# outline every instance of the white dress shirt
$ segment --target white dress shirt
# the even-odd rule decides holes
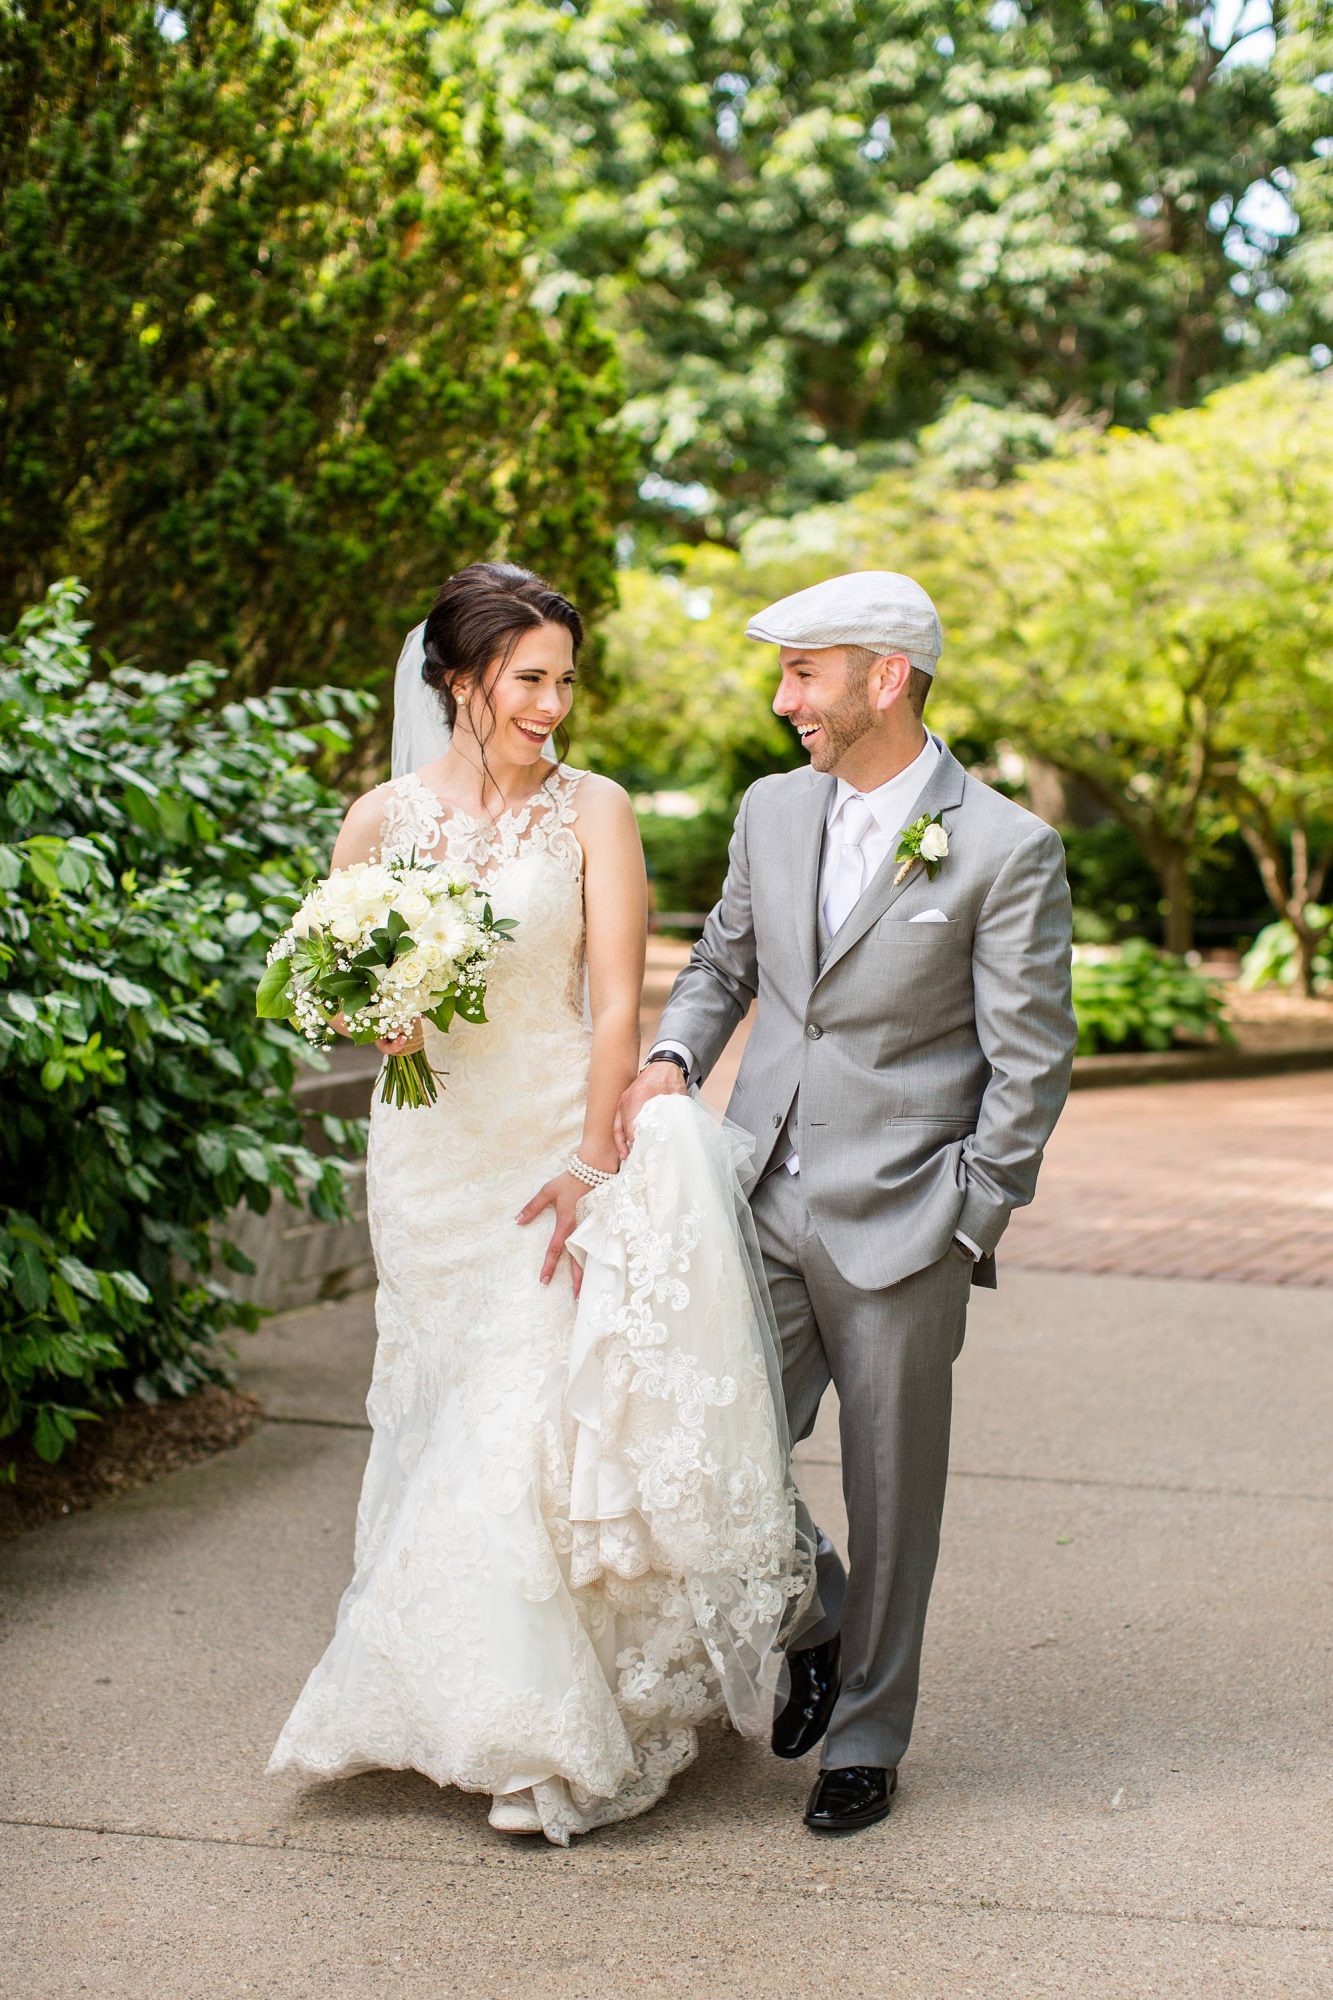
[[[837,914],[840,902],[848,902],[847,885],[862,894],[897,846],[912,806],[930,778],[940,758],[940,748],[928,731],[923,747],[914,760],[890,780],[864,793],[839,777],[828,807],[818,892],[821,909]],[[859,799],[869,811],[871,823],[859,841],[846,842],[844,835],[849,820],[843,809],[848,799]],[[692,1082],[696,1073],[693,1055],[684,1045],[668,1040],[655,1043],[649,1054],[669,1051],[687,1061]],[[792,1175],[799,1171],[799,1155],[793,1150],[783,1164]],[[959,1239],[976,1259],[983,1254],[975,1243],[960,1234]],[[859,897],[858,893],[842,914],[845,923]]]
[[[820,904],[827,911],[831,891],[850,860],[844,841],[846,819],[845,806],[849,800],[860,800],[871,816],[871,825],[857,845],[864,862],[861,893],[893,851],[908,821],[909,810],[929,780],[939,760],[940,749],[929,733],[917,758],[894,777],[872,790],[860,792],[844,779],[837,779],[835,793],[829,804],[819,886]]]

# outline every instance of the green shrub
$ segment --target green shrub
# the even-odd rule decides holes
[[[1072,897],[1078,921],[1076,934],[1089,943],[1109,942],[1130,932],[1156,935],[1160,928],[1160,885],[1138,844],[1118,821],[1108,819],[1089,827],[1063,826],[1061,830]]]
[[[310,759],[344,753],[359,698],[327,691],[216,706],[217,669],[195,662],[173,677],[95,665],[76,611],[83,590],[64,582],[0,644],[0,1075],[5,1111],[0,1159],[0,1438],[29,1437],[41,1457],[57,1458],[82,1421],[134,1394],[148,1401],[231,1376],[227,1329],[257,1322],[212,1275],[216,1260],[249,1269],[215,1226],[237,1202],[264,1211],[276,1190],[330,1218],[344,1213],[343,1168],[306,1147],[290,1091],[304,1047],[289,1029],[255,1019],[253,993],[264,955],[308,873],[323,870],[340,811],[333,793],[310,773]],[[345,1144],[355,1133],[333,1120],[329,1138]]]
[[[1272,983],[1289,989],[1297,984],[1299,969],[1296,933],[1291,923],[1285,919],[1268,924],[1257,936],[1241,962],[1240,981],[1247,990],[1256,990]],[[1305,906],[1305,921],[1315,930],[1321,930],[1324,935],[1315,955],[1313,967],[1315,989],[1322,990],[1333,984],[1333,906],[1310,903]]]
[[[1179,1043],[1234,1042],[1220,983],[1199,974],[1179,958],[1159,951],[1142,939],[1131,939],[1122,946],[1104,949],[1076,947],[1073,971],[1073,996],[1078,1025],[1077,1053],[1084,1055],[1111,1052],[1166,1051]]]
[[[1061,830],[1075,912],[1076,936],[1085,943],[1110,942],[1136,935],[1160,941],[1163,926],[1161,886],[1135,838],[1117,821],[1109,818],[1090,827],[1064,826]],[[1268,906],[1255,861],[1239,833],[1223,832],[1197,854],[1191,865],[1191,899],[1196,937],[1229,941],[1252,933]]]
[[[728,846],[734,822],[734,811],[710,808],[690,818],[651,814],[639,816],[639,826],[653,889],[654,909],[676,913],[706,913],[717,900],[726,870]]]

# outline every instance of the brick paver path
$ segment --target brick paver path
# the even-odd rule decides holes
[[[1048,1150],[1035,1203],[1014,1216],[1005,1239],[1005,1256],[1015,1264],[1047,1269],[1333,1287],[1333,1073],[1327,1071],[1278,1077],[1084,1091],[1071,1096]]]
[[[1333,1287],[1333,1071],[1277,1077],[1088,1090],[1072,1094],[1046,1154],[1035,1203],[1014,1215],[1001,1254],[1010,1265],[1071,1271]],[[684,949],[656,938],[651,943],[644,1032],[654,1024]],[[704,1095],[718,1110],[725,1105],[745,1041],[742,1027],[707,1082]]]

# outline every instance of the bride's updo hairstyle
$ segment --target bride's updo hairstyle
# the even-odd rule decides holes
[[[465,702],[474,687],[485,685],[486,672],[497,660],[503,669],[522,634],[545,623],[560,625],[570,632],[575,658],[584,638],[583,620],[570,601],[530,570],[507,562],[477,562],[452,575],[441,588],[425,621],[423,679],[439,696],[450,729],[455,728],[460,695]],[[494,707],[487,690],[486,699],[494,727]]]

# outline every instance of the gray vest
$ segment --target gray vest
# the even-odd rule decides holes
[[[799,1125],[799,1091],[793,1101],[773,1152],[767,1173],[779,1168],[786,1172],[785,1162],[792,1151],[800,1151]],[[816,932],[819,969],[822,971],[834,938],[828,928],[824,913],[822,896],[818,896],[816,914]],[[821,852],[821,875],[823,857]]]

